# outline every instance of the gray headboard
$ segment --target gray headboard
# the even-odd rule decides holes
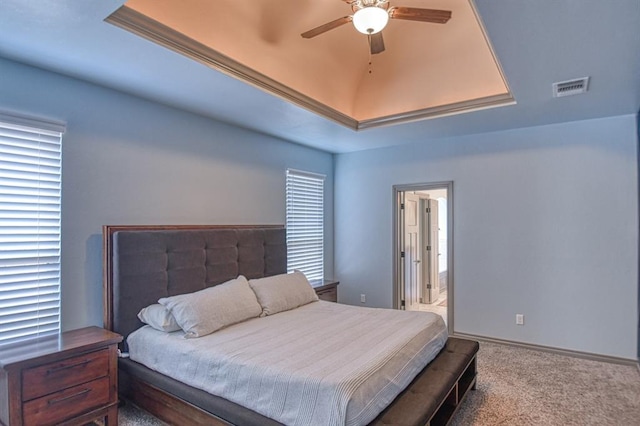
[[[137,319],[137,313],[144,307],[157,302],[158,298],[192,292],[222,283],[243,274],[249,279],[286,273],[286,234],[283,226],[103,226],[104,268],[104,324],[106,328],[121,334],[125,337],[143,324]]]

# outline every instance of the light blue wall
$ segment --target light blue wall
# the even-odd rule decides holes
[[[416,145],[335,156],[335,211],[332,156],[56,74],[0,59],[0,110],[66,122],[68,129],[63,141],[63,328],[70,329],[102,322],[101,231],[102,224],[249,223],[277,224],[284,223],[284,170],[289,167],[327,174],[326,213],[326,277],[334,277],[334,216],[340,219],[335,222],[335,277],[340,280],[340,301],[359,304],[359,293],[367,293],[368,306],[392,306],[392,185],[454,180],[456,312],[454,329],[459,332],[634,359],[637,351],[638,247],[637,123],[635,115],[441,140]],[[515,327],[514,313],[525,313],[526,326]]]
[[[326,277],[333,276],[333,158],[329,154],[272,138],[49,72],[0,59],[0,110],[66,122],[67,131],[63,138],[62,255],[62,318],[64,330],[102,323],[102,273],[101,226],[105,224],[285,224],[285,171],[288,167],[326,174]]]
[[[455,306],[454,327],[457,332],[612,356],[635,359],[637,350],[638,292],[638,190],[636,147],[637,139],[636,116],[625,116],[432,141],[422,144],[337,155],[335,165],[335,272],[340,281],[339,298],[342,302],[360,305],[358,296],[364,292],[369,306],[392,307],[392,185],[449,181],[454,181],[454,244]],[[515,326],[515,313],[525,314],[525,326]]]

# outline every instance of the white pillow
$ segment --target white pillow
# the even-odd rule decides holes
[[[159,304],[153,304],[142,309],[137,315],[140,320],[141,321],[159,331],[170,332],[181,330],[181,328],[178,324],[173,316],[168,309]]]
[[[290,274],[284,274],[263,278],[249,280],[249,284],[255,293],[259,302],[262,307],[262,316],[269,315],[284,311],[293,309],[298,307],[318,300],[318,296],[313,288],[309,283],[305,275],[298,270]]]
[[[252,318],[258,317],[261,313],[261,308],[245,277],[241,276],[235,279],[194,293],[178,295],[161,299],[157,302],[168,308],[184,332],[186,338],[200,337],[214,332],[224,327]]]

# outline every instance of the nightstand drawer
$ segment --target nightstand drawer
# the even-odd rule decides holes
[[[337,290],[334,286],[334,288],[327,289],[319,291],[317,291],[318,298],[321,300],[333,302],[337,302]]]
[[[103,377],[103,378],[66,389],[28,402],[23,405],[23,426],[41,426],[54,425],[63,420],[109,403],[109,377]]]
[[[24,370],[22,374],[22,380],[23,402],[36,398],[102,377],[107,376],[109,372],[109,353],[107,349],[101,350],[65,359],[61,361],[54,362],[33,368]]]
[[[314,286],[314,289],[319,299],[322,300],[332,302],[337,302],[337,286],[339,283],[339,281],[329,280],[324,280],[319,283],[317,281]]]

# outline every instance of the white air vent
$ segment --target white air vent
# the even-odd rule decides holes
[[[560,82],[553,83],[553,97],[560,97],[574,95],[584,93],[588,90],[589,77],[585,77],[583,78]]]

